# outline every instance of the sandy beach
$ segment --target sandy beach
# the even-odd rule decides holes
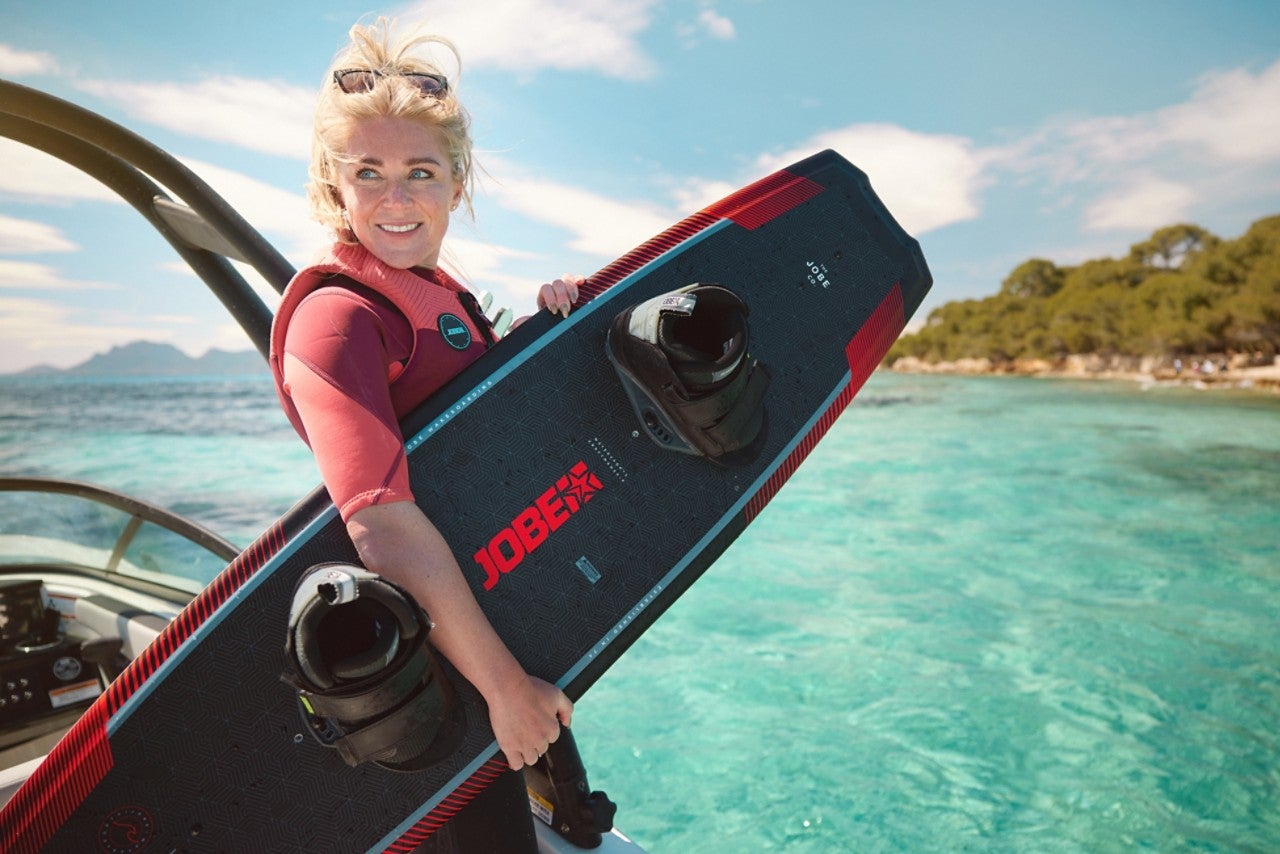
[[[986,358],[972,358],[930,363],[915,357],[904,357],[895,361],[889,370],[902,373],[969,375],[1011,375],[1130,381],[1148,385],[1178,385],[1206,389],[1241,389],[1280,394],[1280,356],[1269,361],[1241,356],[1211,356],[1182,360],[1086,355],[1053,360],[1034,359],[1028,360],[996,361]]]

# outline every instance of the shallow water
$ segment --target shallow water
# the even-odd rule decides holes
[[[1014,378],[912,377],[878,374],[753,526],[578,704],[575,728],[593,783],[620,804],[618,826],[652,851],[1266,851],[1280,849],[1280,638],[1280,399],[1256,395]],[[242,546],[319,481],[308,454],[277,410],[269,380],[0,381],[0,473],[74,476],[129,491],[199,520]]]

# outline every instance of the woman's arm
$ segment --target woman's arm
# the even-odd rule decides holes
[[[569,725],[574,705],[557,687],[527,674],[499,638],[478,605],[448,544],[427,517],[411,501],[369,506],[352,515],[346,526],[365,566],[408,590],[426,611],[435,625],[431,632],[431,643],[479,690],[489,706],[490,723],[512,770],[535,763],[550,743],[558,738],[560,724]]]
[[[295,311],[285,346],[284,379],[303,422],[330,495],[337,503],[365,567],[406,588],[434,621],[431,642],[485,697],[496,738],[513,770],[535,762],[572,716],[572,702],[556,687],[528,675],[506,648],[479,607],[448,544],[412,500],[403,443],[392,406],[385,373],[387,333],[374,313],[341,288],[316,292]],[[539,306],[567,311],[577,294],[577,280],[544,285]]]

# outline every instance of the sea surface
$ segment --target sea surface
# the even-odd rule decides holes
[[[761,517],[578,704],[574,726],[592,783],[619,803],[618,826],[652,852],[1180,851],[1269,852],[1280,847],[1280,396],[1060,380],[904,376],[878,373]],[[319,482],[310,456],[278,412],[269,379],[32,380],[0,378],[0,475],[55,475],[99,482],[188,515],[242,546]]]

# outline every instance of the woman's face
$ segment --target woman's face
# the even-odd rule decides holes
[[[449,153],[437,132],[409,119],[383,117],[356,122],[346,145],[345,158],[337,164],[339,195],[356,239],[375,256],[393,268],[436,267],[451,210],[457,206],[463,187],[454,179]]]

